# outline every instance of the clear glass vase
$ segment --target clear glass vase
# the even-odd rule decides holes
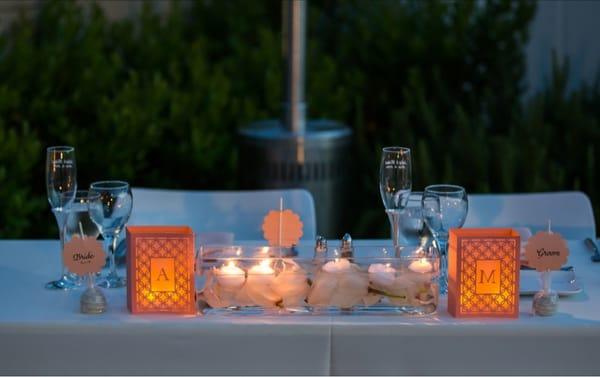
[[[393,247],[368,246],[354,247],[350,256],[344,257],[339,249],[331,249],[324,258],[313,259],[313,248],[296,247],[299,256],[285,257],[289,253],[280,248],[231,246],[227,247],[205,247],[200,250],[198,258],[198,298],[201,311],[208,313],[215,312],[248,313],[264,312],[273,313],[383,313],[411,315],[425,315],[433,313],[437,310],[439,294],[438,284],[439,258],[420,247],[397,249]]]

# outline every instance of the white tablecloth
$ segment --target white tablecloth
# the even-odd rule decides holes
[[[444,297],[438,314],[424,318],[388,316],[228,316],[134,316],[127,313],[124,289],[106,291],[110,306],[107,313],[100,315],[85,315],[78,313],[80,291],[58,292],[43,290],[43,283],[57,276],[59,268],[58,241],[12,241],[0,240],[0,374],[313,374],[589,374],[600,374],[600,264],[592,264],[582,241],[570,241],[571,254],[570,261],[584,287],[584,292],[561,300],[558,315],[549,318],[533,317],[530,313],[531,299],[521,298],[521,317],[516,320],[457,320],[447,315]]]

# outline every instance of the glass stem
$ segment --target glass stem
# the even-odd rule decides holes
[[[447,294],[448,288],[448,274],[447,251],[448,243],[447,238],[439,237],[440,238],[435,238],[438,248],[440,255],[440,271],[439,282],[440,294]]]
[[[391,237],[394,247],[399,247],[400,231],[400,210],[386,210],[390,222],[391,228]]]
[[[57,224],[59,232],[60,248],[61,272],[61,278],[66,275],[66,269],[64,261],[63,253],[64,249],[64,230],[66,219],[66,215],[62,209],[53,209],[52,211],[55,217]]]
[[[118,237],[115,235],[109,235],[111,236],[107,236],[106,242],[108,243],[109,255],[109,275],[111,276],[115,276],[116,274],[116,270],[115,255]]]

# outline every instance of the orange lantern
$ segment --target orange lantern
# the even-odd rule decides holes
[[[128,307],[131,313],[162,313],[195,314],[196,310],[194,274],[194,234],[191,228],[186,226],[127,226],[127,293]]]
[[[520,237],[518,232],[509,228],[479,228],[477,229],[451,229],[449,237],[448,262],[448,312],[455,317],[504,317],[517,318],[519,313]]]

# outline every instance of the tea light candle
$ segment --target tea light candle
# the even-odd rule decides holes
[[[221,266],[216,272],[216,276],[217,280],[222,287],[227,288],[239,288],[244,284],[245,280],[245,271],[235,265],[234,261],[230,261],[225,265]]]
[[[409,269],[414,272],[422,273],[422,274],[426,273],[431,272],[432,268],[432,266],[430,262],[425,258],[420,258],[419,260],[415,261],[414,261],[409,265]]]
[[[275,270],[271,266],[271,259],[267,258],[262,260],[257,264],[250,268],[248,272],[249,277],[252,277],[253,282],[259,283],[262,282],[267,283],[275,277]]]
[[[347,259],[343,258],[339,259],[336,259],[325,264],[322,268],[325,272],[333,273],[337,272],[341,272],[349,270],[351,268],[351,264]]]
[[[396,273],[396,269],[392,267],[388,264],[382,264],[378,263],[376,264],[371,264],[368,269],[369,279],[374,283],[383,286],[388,286],[394,283]]]

